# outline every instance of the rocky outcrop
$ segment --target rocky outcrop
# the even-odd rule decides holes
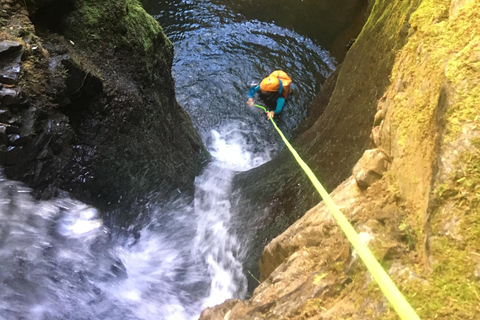
[[[208,155],[186,112],[176,103],[171,68],[173,56],[173,46],[163,33],[157,22],[147,14],[136,0],[101,1],[79,0],[16,1],[1,0],[0,30],[0,133],[1,137],[0,160],[7,178],[25,181],[42,198],[48,198],[63,190],[70,192],[74,197],[102,208],[109,203],[127,202],[154,190],[166,193],[179,189],[183,191],[191,188],[193,180],[208,159]]]
[[[480,44],[480,5],[478,1],[460,0],[377,1],[368,21],[343,62],[331,97],[324,113],[311,127],[299,135],[293,142],[317,176],[329,186],[349,170],[349,175],[332,193],[332,197],[417,312],[421,319],[477,319],[480,315],[478,304],[480,252],[479,205],[480,171],[478,165],[480,159],[479,100],[480,76],[478,48]],[[396,314],[324,206],[321,202],[267,245],[260,260],[261,282],[248,301],[231,300],[203,312],[201,319],[395,319]],[[366,150],[381,161],[357,161]],[[291,168],[281,156],[276,162],[277,168]],[[281,179],[282,169],[274,169],[277,179]],[[258,168],[255,173],[258,178],[263,169]],[[355,177],[350,174],[356,163]],[[363,172],[373,172],[369,179]]]
[[[385,153],[378,149],[371,149],[365,151],[362,157],[353,168],[353,175],[355,179],[358,186],[363,189],[367,188],[376,181],[380,179],[383,175],[387,169],[388,164],[389,160]]]

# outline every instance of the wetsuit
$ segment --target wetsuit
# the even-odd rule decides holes
[[[260,85],[252,87],[249,91],[248,96],[249,98],[253,98],[256,92],[260,92],[259,94],[260,98],[264,103],[266,107],[269,111],[273,111],[277,116],[281,112],[283,107],[285,103],[285,98],[283,92],[283,85],[281,80],[279,80],[280,86],[278,92],[269,92],[266,94],[262,94],[260,91]]]

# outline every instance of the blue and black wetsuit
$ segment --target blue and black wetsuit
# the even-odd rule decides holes
[[[268,92],[264,94],[260,92],[260,85],[252,87],[249,91],[248,96],[249,98],[253,98],[255,93],[259,92],[260,99],[264,102],[265,106],[269,111],[273,111],[277,116],[281,112],[283,107],[285,103],[285,99],[282,93],[283,89],[283,83],[279,80],[280,86],[278,92]]]

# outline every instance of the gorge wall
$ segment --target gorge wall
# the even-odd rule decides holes
[[[166,38],[157,22],[143,10],[140,2],[133,0],[106,1],[74,0],[19,1],[2,0],[0,15],[0,69],[1,73],[0,160],[7,178],[22,181],[35,190],[38,197],[46,199],[58,194],[58,190],[69,191],[73,197],[102,208],[117,202],[127,203],[154,190],[167,194],[177,189],[181,191],[192,189],[193,181],[210,157],[193,127],[189,117],[176,101],[172,76],[173,44]]]
[[[480,211],[478,199],[480,184],[479,122],[480,42],[480,3],[470,0],[430,0],[388,1],[376,0],[364,28],[347,54],[341,67],[328,81],[324,91],[313,104],[327,103],[321,117],[307,119],[307,124],[300,128],[292,143],[319,178],[332,192],[333,198],[352,223],[422,319],[475,319],[479,317],[480,267]],[[319,203],[285,231],[267,245],[260,260],[260,283],[249,300],[231,300],[203,312],[201,319],[397,319],[396,315],[323,204]],[[304,178],[286,152],[270,163],[239,176],[237,182],[247,200],[259,207],[270,204],[273,211],[286,213],[270,223],[291,219],[288,215],[307,203],[318,200],[310,188],[303,186]]]

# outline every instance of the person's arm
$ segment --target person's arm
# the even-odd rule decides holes
[[[275,114],[279,114],[281,111],[285,103],[285,101],[284,97],[281,97],[277,99],[277,103],[276,108],[274,112]]]
[[[255,93],[259,91],[260,91],[260,86],[258,85],[259,86],[255,86],[251,87],[248,93],[248,98],[253,98]]]
[[[260,86],[253,86],[255,87],[251,87],[250,91],[249,89],[247,104],[250,106],[253,106],[254,102],[253,103],[253,98],[254,94],[260,90]]]

